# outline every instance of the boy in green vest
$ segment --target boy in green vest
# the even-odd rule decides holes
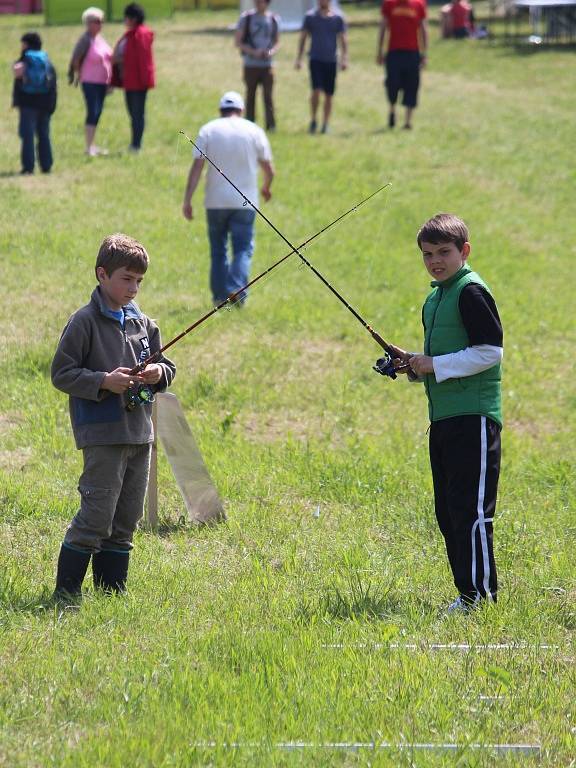
[[[409,362],[408,377],[423,381],[428,398],[430,419],[429,448],[434,488],[435,514],[445,541],[448,558],[459,595],[448,608],[448,612],[466,612],[484,600],[497,601],[497,577],[493,551],[493,519],[495,511],[501,452],[501,364],[503,349],[503,332],[496,304],[486,284],[466,263],[471,249],[467,227],[462,220],[451,214],[439,214],[425,223],[418,233],[417,241],[423,255],[424,265],[433,279],[431,292],[424,303],[422,315],[425,334],[424,354],[413,354],[397,348],[398,361]]]

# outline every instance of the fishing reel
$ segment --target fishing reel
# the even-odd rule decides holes
[[[138,385],[129,389],[126,394],[126,411],[134,411],[137,407],[146,404],[155,402],[155,396],[153,391],[149,385],[140,382]]]
[[[396,379],[397,375],[393,360],[389,355],[385,355],[385,356],[378,359],[372,369],[384,376],[388,376],[392,379]]]

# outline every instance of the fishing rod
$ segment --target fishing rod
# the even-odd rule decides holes
[[[338,299],[354,316],[386,353],[386,357],[380,358],[374,367],[378,373],[396,379],[396,371],[407,369],[409,365],[394,366],[393,360],[397,357],[396,350],[384,340],[312,264],[309,260],[300,253],[299,247],[295,247],[264,213],[260,210],[190,137],[183,131],[179,132],[185,137],[199,153],[238,193],[244,199],[244,206],[249,205],[278,235],[291,249],[291,253],[296,253],[305,265],[309,267],[312,271]],[[375,195],[390,185],[389,183],[378,189]]]
[[[143,370],[146,366],[159,360],[164,352],[202,324],[221,309],[233,305],[240,295],[283,263],[293,255],[326,232],[349,215],[360,208],[389,185],[387,183],[353,206],[295,248],[291,246],[291,251],[278,260],[209,311],[164,345],[157,351],[129,371],[134,376]],[[145,402],[152,402],[154,398],[152,390],[147,385],[141,384],[129,391],[127,406],[128,410],[133,410],[136,406]]]

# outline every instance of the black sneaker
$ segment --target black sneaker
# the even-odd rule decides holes
[[[388,127],[391,129],[395,127],[395,115],[394,111],[389,113],[388,123]]]
[[[316,120],[312,120],[309,125],[308,134],[312,134],[316,133],[317,128],[317,124]]]

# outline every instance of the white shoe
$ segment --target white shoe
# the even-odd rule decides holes
[[[108,155],[108,150],[103,148],[98,147],[94,145],[87,149],[85,153],[89,156],[92,157],[100,156],[104,156]]]
[[[463,600],[461,596],[458,596],[446,609],[446,614],[466,614],[471,611],[475,604],[468,603]]]

